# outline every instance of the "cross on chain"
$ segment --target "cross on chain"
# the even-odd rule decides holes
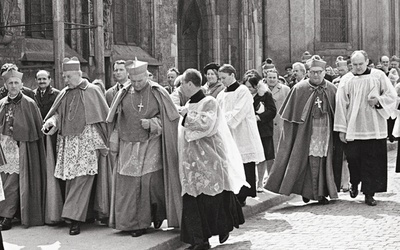
[[[138,105],[139,111],[140,113],[141,111],[141,109],[145,106],[143,106],[142,102]]]
[[[316,106],[317,104],[319,109],[320,108],[321,110],[321,105],[322,101],[318,98],[320,97],[317,97],[315,102]]]

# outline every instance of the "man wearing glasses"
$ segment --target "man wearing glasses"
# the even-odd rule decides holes
[[[299,82],[293,87],[282,105],[279,113],[284,121],[282,135],[285,139],[280,141],[275,161],[266,185],[266,189],[276,193],[287,195],[294,193],[302,196],[305,203],[311,200],[317,200],[319,204],[328,204],[329,202],[326,197],[337,198],[337,190],[334,177],[334,169],[341,169],[341,160],[335,168],[333,164],[334,154],[334,148],[333,121],[335,102],[336,87],[331,83],[324,79],[326,62],[321,59],[318,55],[314,55],[307,63],[310,68],[310,78]]]

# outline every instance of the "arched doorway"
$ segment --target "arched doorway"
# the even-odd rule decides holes
[[[202,18],[198,4],[196,0],[180,0],[178,6],[178,67],[181,72],[188,68],[194,68],[199,69],[203,65],[202,60]]]

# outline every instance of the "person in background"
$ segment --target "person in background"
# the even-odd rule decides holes
[[[206,77],[207,81],[203,86],[202,88],[206,96],[210,95],[216,98],[219,93],[225,89],[225,87],[220,80],[218,76],[218,70],[220,66],[219,64],[213,62],[208,64],[203,68],[203,72]]]
[[[233,137],[239,149],[244,166],[243,165],[246,175],[246,181],[250,184],[250,188],[246,187],[242,187],[241,191],[237,194],[237,197],[242,206],[245,206],[247,196],[256,197],[256,183],[255,162],[261,162],[265,160],[261,139],[257,127],[257,122],[253,106],[253,98],[246,86],[240,84],[236,79],[236,70],[232,65],[224,64],[219,69],[219,76],[226,89],[217,96],[218,103],[221,108]]]
[[[244,80],[244,84],[249,90],[252,95],[254,100],[253,105],[257,121],[258,130],[260,135],[263,147],[265,157],[265,161],[257,163],[257,171],[258,175],[257,188],[257,192],[264,192],[264,176],[267,169],[269,173],[273,163],[273,159],[275,158],[273,135],[274,131],[273,120],[277,112],[276,108],[272,94],[261,80],[261,77],[256,75],[245,75]]]
[[[105,96],[108,106],[111,106],[111,104],[115,96],[118,92],[121,89],[125,86],[126,86],[130,83],[129,79],[129,75],[127,71],[125,66],[126,62],[125,60],[118,60],[114,62],[113,69],[113,75],[116,82],[114,86],[110,88],[106,91]]]
[[[54,102],[60,91],[50,85],[51,81],[51,77],[50,74],[51,73],[46,70],[40,70],[36,73],[35,80],[38,85],[38,88],[37,88],[33,91],[35,95],[35,100],[40,110],[43,119],[44,119]]]
[[[293,79],[293,69],[292,64],[289,64],[285,66],[285,69],[286,73],[283,77],[287,83],[291,82]]]
[[[177,68],[173,67],[169,69],[168,68],[167,75],[167,83],[164,87],[168,92],[170,94],[174,92],[175,88],[179,87],[174,85],[175,80],[180,74],[180,73]]]
[[[269,90],[271,91],[272,95],[277,111],[279,111],[290,90],[291,89],[287,86],[282,84],[277,80],[278,75],[278,71],[271,71],[266,74],[264,79],[263,80],[266,84]],[[273,137],[274,151],[277,152],[280,136],[283,126],[283,121],[279,114],[277,112],[273,120]]]

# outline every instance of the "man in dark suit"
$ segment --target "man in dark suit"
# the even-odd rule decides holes
[[[60,91],[56,89],[50,85],[51,81],[51,77],[49,72],[45,70],[39,70],[36,75],[35,78],[36,83],[37,81],[38,87],[32,92],[34,92],[34,96],[37,104],[39,108],[43,119],[46,116],[54,102],[57,96]]]
[[[127,71],[125,66],[126,62],[123,60],[118,60],[114,62],[113,70],[113,74],[116,81],[115,85],[107,90],[105,96],[106,94],[106,100],[108,105],[111,106],[112,101],[114,97],[121,88],[129,84],[129,75]]]

